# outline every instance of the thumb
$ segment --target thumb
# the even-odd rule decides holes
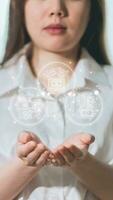
[[[95,141],[95,137],[93,135],[89,134],[83,134],[81,138],[81,141],[86,144],[89,145]]]

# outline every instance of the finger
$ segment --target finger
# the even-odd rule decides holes
[[[18,145],[16,150],[17,154],[20,158],[22,157],[26,157],[29,153],[35,149],[37,144],[33,141],[31,141],[25,144],[16,144]]]
[[[31,137],[33,141],[37,142],[37,144],[42,143],[41,139],[39,138],[40,137],[35,134],[36,133],[29,132],[27,131]],[[43,145],[47,148],[45,145],[45,144]]]
[[[39,158],[36,162],[37,167],[38,166],[42,166],[46,165],[47,159],[50,153],[50,152],[46,150],[47,151],[43,151],[45,152],[41,154]]]
[[[18,137],[18,142],[24,144],[30,141],[31,139],[32,141],[32,138],[29,132],[25,131],[25,132],[20,133]]]
[[[60,154],[64,157],[64,160],[68,163],[72,162],[75,158],[75,157],[65,146],[61,149],[59,149]]]
[[[47,160],[46,164],[48,165],[56,162],[55,157],[53,153],[50,153]]]
[[[51,163],[54,163],[52,164],[57,165],[62,166],[66,164],[64,157],[61,155],[59,151],[58,150],[55,154],[54,152],[55,161]]]
[[[66,164],[65,160],[61,154],[60,155],[59,148],[60,150],[63,146],[64,145],[59,145],[58,147],[52,150],[52,155],[54,155],[54,158],[55,160],[53,164],[57,166],[58,165],[62,166]]]
[[[37,161],[42,153],[45,151],[47,151],[47,150],[43,144],[41,143],[39,144],[38,144],[34,151],[33,151],[29,154],[28,154],[27,158],[31,164]]]
[[[55,158],[55,160],[53,164],[56,166],[62,166],[66,164],[66,162],[64,158],[60,152],[59,153],[59,149],[62,149],[63,147],[62,143],[61,145],[60,145],[56,148],[52,150],[52,152]]]
[[[95,141],[95,137],[93,135],[89,134],[82,134],[80,138],[81,142],[85,143],[86,144],[90,144],[94,142]]]
[[[39,137],[35,134],[31,132],[30,133],[30,134],[33,140],[37,142],[37,143],[41,143],[41,141]]]
[[[60,161],[57,160],[59,159],[56,159],[54,154],[50,152],[50,153],[47,159],[46,164],[46,165],[50,165],[53,164],[55,166],[59,166],[60,165],[61,167]]]

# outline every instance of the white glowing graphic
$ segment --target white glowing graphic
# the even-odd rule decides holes
[[[38,77],[41,84],[46,88],[49,93],[54,95],[58,95],[63,92],[64,92],[68,82],[72,73],[72,71],[70,67],[66,64],[62,62],[52,62],[48,64],[41,68],[40,72],[39,70],[39,75]]]
[[[73,123],[82,125],[86,125],[94,123],[99,117],[100,116],[102,112],[103,106],[102,97],[101,99],[100,91],[98,90],[87,89],[83,89],[81,90],[74,90],[73,92],[69,93],[67,97],[65,99],[65,109],[68,117]]]
[[[45,114],[45,102],[42,98],[38,96],[37,89],[38,88],[23,88],[19,93],[12,98],[9,106],[9,110],[13,117],[15,121],[16,123],[16,121],[21,124],[31,126],[38,124],[44,118]]]

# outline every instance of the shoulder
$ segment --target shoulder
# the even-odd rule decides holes
[[[7,61],[2,65],[0,65],[0,71],[1,73],[1,69],[8,69],[16,65],[21,57],[24,56],[25,56],[29,49],[31,45],[31,43],[27,43],[29,44],[24,45],[22,49],[21,49],[15,54],[14,55],[12,58]]]
[[[0,66],[0,96],[3,95],[13,89],[17,87],[18,85],[19,77],[21,73],[22,67],[24,64],[26,57],[26,53],[25,55],[26,49],[26,47],[25,47],[22,49],[17,53],[9,60],[4,64],[5,65]]]

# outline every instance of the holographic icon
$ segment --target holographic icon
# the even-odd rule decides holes
[[[46,88],[48,92],[52,95],[58,96],[60,93],[64,92],[70,77],[72,73],[72,71],[70,67],[66,63],[60,62],[52,62],[48,64],[41,68],[41,69],[38,76],[40,83]]]
[[[103,108],[103,103],[100,91],[97,89],[92,90],[92,88],[82,88],[84,89],[73,90],[73,91],[68,93],[65,99],[65,109],[68,117],[73,123],[83,125],[89,125],[95,122],[100,116],[102,112]]]
[[[42,121],[45,115],[45,102],[43,98],[39,97],[38,93],[37,88],[34,88],[31,87],[27,88],[21,88],[18,94],[14,95],[11,100],[8,108],[15,122],[17,122],[23,125],[29,126],[33,126],[36,125]]]

